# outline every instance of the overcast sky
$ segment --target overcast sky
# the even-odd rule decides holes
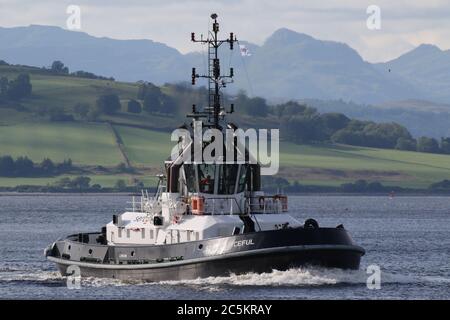
[[[95,36],[105,36],[120,39],[150,39],[167,44],[183,52],[199,49],[190,43],[190,32],[194,31],[199,34],[206,30],[210,13],[217,12],[221,20],[221,31],[225,32],[234,31],[240,39],[260,44],[278,28],[284,27],[322,39],[345,42],[358,51],[365,60],[372,62],[385,61],[396,57],[423,43],[432,43],[445,50],[450,49],[450,1],[446,0],[369,0],[329,1],[305,0],[177,0],[70,0],[0,0],[0,26],[7,27],[35,24],[53,25],[65,28],[68,15],[66,11],[68,5],[79,5],[81,9],[81,30]],[[368,30],[366,23],[368,16],[366,10],[369,5],[378,5],[381,10],[381,30]]]

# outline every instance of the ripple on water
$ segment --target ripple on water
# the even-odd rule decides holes
[[[312,196],[290,197],[291,214],[302,221],[312,216],[323,226],[334,226],[343,223],[357,243],[367,249],[362,261],[363,265],[374,263],[381,267],[382,289],[373,291],[366,288],[367,275],[364,266],[358,271],[348,271],[336,269],[301,268],[262,274],[251,273],[191,280],[150,283],[135,281],[121,281],[112,279],[82,278],[81,285],[86,290],[67,290],[65,277],[60,276],[54,265],[46,261],[42,253],[44,248],[55,239],[76,232],[97,230],[125,207],[129,197],[101,195],[91,196],[68,195],[46,196],[2,196],[0,210],[0,293],[2,298],[22,298],[139,299],[220,299],[315,298],[319,299],[350,298],[442,299],[449,298],[450,266],[445,255],[450,245],[450,217],[449,213],[450,197],[397,197],[393,200],[386,197],[322,197]]]
[[[341,285],[365,285],[367,280],[368,274],[363,270],[348,270],[314,267],[307,267],[303,268],[295,268],[284,271],[274,270],[272,272],[259,274],[256,273],[234,274],[227,276],[200,278],[189,280],[184,280],[152,282],[133,280],[121,280],[105,278],[85,277],[81,278],[81,285],[85,287],[128,286],[147,286],[158,285],[181,286],[209,287],[208,288],[225,286],[244,287],[307,287]],[[27,272],[23,270],[4,268],[0,270],[0,282],[4,283],[8,282],[49,285],[54,284],[66,285],[67,277],[62,277],[58,271],[41,271],[35,270]],[[428,283],[443,284],[450,284],[450,278],[435,276],[426,276],[422,277],[411,275],[394,274],[382,272],[381,280],[383,284],[424,284]]]

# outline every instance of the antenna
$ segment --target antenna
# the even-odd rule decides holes
[[[233,32],[231,32],[229,38],[224,40],[218,40],[219,24],[217,21],[218,15],[214,13],[210,16],[213,21],[212,26],[212,31],[208,33],[207,39],[203,39],[197,40],[193,31],[191,34],[191,41],[208,45],[208,75],[198,75],[195,68],[192,69],[192,85],[196,85],[196,78],[208,78],[208,90],[209,94],[208,101],[208,107],[204,108],[204,112],[199,112],[194,109],[192,114],[188,115],[188,117],[198,118],[203,117],[208,119],[207,125],[220,129],[219,122],[220,117],[226,113],[224,108],[221,105],[221,98],[220,89],[233,82],[232,78],[234,77],[234,69],[231,67],[228,75],[221,75],[220,64],[220,60],[218,54],[219,47],[224,43],[228,43],[231,51],[234,49],[234,44],[237,40]],[[231,108],[232,112],[234,111],[234,104]]]

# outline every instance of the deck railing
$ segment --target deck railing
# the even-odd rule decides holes
[[[255,213],[274,213],[274,214],[288,211],[287,196],[281,195],[264,195],[266,196],[252,197],[247,198],[247,206],[248,212]]]
[[[287,196],[283,195],[263,195],[265,196],[245,197],[244,203],[240,203],[235,197],[207,197],[203,199],[204,203],[204,210],[201,214],[220,215],[247,214],[256,213],[274,214],[288,211]],[[132,198],[132,208],[126,209],[135,212],[148,212],[153,208],[150,208],[151,204],[154,204],[161,199],[160,193],[155,194],[155,196],[149,196],[148,193],[143,191],[139,201],[136,201],[135,197]],[[181,197],[178,201],[185,201],[187,204],[187,199]]]

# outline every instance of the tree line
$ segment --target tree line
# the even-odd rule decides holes
[[[35,163],[27,157],[20,156],[15,159],[11,155],[0,156],[0,176],[5,177],[28,177],[49,176],[53,176],[70,172],[74,170],[74,167],[71,159],[67,159],[60,163],[55,163],[51,159],[45,158],[41,163]]]
[[[280,129],[281,138],[297,143],[324,143],[331,142],[359,146],[435,153],[450,154],[450,137],[442,137],[439,142],[436,138],[422,136],[416,139],[411,134],[406,127],[394,122],[388,123],[380,123],[351,119],[341,113],[320,113],[314,108],[292,101],[271,106],[262,98],[250,98],[242,93],[238,93],[235,103],[245,115],[269,119],[276,118]]]
[[[84,176],[77,176],[72,178],[68,177],[64,177],[55,182],[52,186],[59,189],[66,190],[92,191],[99,191],[103,190],[116,191],[120,192],[123,191],[132,191],[141,190],[146,187],[144,185],[141,181],[135,181],[135,184],[129,187],[123,179],[118,179],[112,188],[106,188],[97,183],[91,184],[92,181],[90,177]]]
[[[163,93],[160,87],[156,86],[151,83],[141,82],[138,89],[137,95],[135,99],[129,99],[127,103],[126,112],[134,114],[138,114],[144,111],[153,114],[172,115],[177,112],[178,106],[174,99],[170,96]],[[94,107],[88,103],[78,103],[74,106],[73,110],[76,115],[82,119],[94,120],[101,115],[112,115],[116,114],[122,110],[121,99],[119,95],[113,92],[101,94],[96,100]]]
[[[442,137],[440,141],[434,138],[428,137],[420,137],[415,140],[407,128],[395,122],[387,123],[376,123],[372,121],[364,121],[355,119],[351,119],[340,113],[319,113],[316,109],[305,106],[295,102],[289,102],[284,104],[278,105],[273,108],[278,116],[280,125],[282,137],[294,142],[301,143],[331,142],[358,146],[434,153],[450,154],[450,137]]]
[[[29,74],[21,73],[15,79],[9,80],[7,77],[3,76],[0,79],[0,99],[7,100],[12,100],[16,101],[30,96],[32,92],[32,83],[31,85]]]
[[[413,193],[421,192],[428,193],[442,193],[447,194],[450,190],[450,180],[444,180],[430,184],[427,188],[421,189],[404,188],[397,186],[387,186],[377,181],[369,181],[362,179],[351,182],[344,183],[338,186],[307,185],[299,183],[299,181],[290,182],[284,178],[273,176],[263,176],[262,181],[263,189],[268,192],[279,193],[299,193],[322,192],[347,193],[383,193],[388,194],[397,192],[402,193],[408,192]]]
[[[341,113],[319,113],[316,109],[294,101],[269,106],[265,99],[258,97],[248,97],[244,92],[239,92],[235,97],[225,96],[226,104],[234,103],[241,114],[248,116],[252,122],[262,125],[269,122],[275,122],[280,129],[281,137],[288,141],[307,144],[314,143],[338,143],[359,146],[435,153],[450,154],[450,137],[442,137],[440,141],[431,137],[424,137],[414,138],[406,127],[394,122],[388,123],[380,123],[351,119]],[[170,90],[173,95],[169,96],[162,92],[161,88],[150,83],[140,83],[136,99],[129,99],[127,107],[127,112],[136,114],[144,111],[152,114],[175,115],[181,115],[189,112],[184,104],[189,100],[207,103],[199,98],[200,92],[189,90],[180,85],[166,85],[166,89]],[[121,111],[120,97],[115,93],[100,95],[94,108],[86,104],[78,104],[74,107],[74,111],[79,117],[87,119],[94,119],[102,114],[110,115]],[[237,123],[241,121],[238,116]]]
[[[51,64],[50,68],[43,67],[42,70],[51,73],[59,75],[64,75],[82,78],[104,80],[115,81],[114,77],[110,77],[100,76],[90,72],[83,71],[81,70],[70,73],[68,67],[62,62],[58,60],[56,60]]]

